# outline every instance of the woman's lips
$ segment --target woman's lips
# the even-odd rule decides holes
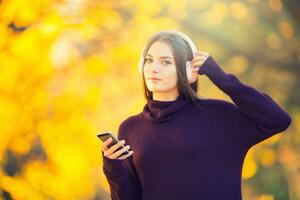
[[[155,78],[149,78],[150,80],[155,81],[159,81],[161,79]]]

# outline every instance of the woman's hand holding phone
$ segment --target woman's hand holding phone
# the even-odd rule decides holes
[[[117,149],[121,147],[125,144],[125,140],[122,140],[110,147],[107,146],[113,141],[112,138],[109,138],[103,142],[102,151],[104,152],[104,156],[105,156],[111,159],[116,159],[123,160],[133,154],[133,151],[128,151],[130,152],[126,154],[121,156],[120,155],[125,152],[129,150],[130,149],[130,145],[127,145],[120,149],[121,150],[116,151]]]

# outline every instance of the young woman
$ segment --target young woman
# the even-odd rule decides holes
[[[147,102],[142,112],[126,119],[119,125],[118,136],[120,142],[108,148],[111,138],[105,141],[102,148],[103,162],[103,169],[110,186],[112,200],[241,200],[241,178],[243,162],[247,152],[252,146],[270,137],[287,129],[291,122],[291,117],[269,96],[241,82],[235,75],[225,72],[221,67],[207,52],[199,51],[193,54],[192,43],[180,32],[169,30],[163,30],[153,35],[146,44],[142,55],[142,72]],[[232,99],[234,103],[216,99],[204,99],[197,95],[197,75],[206,75],[215,85]],[[191,61],[191,69],[192,73],[189,77],[186,70],[186,62]],[[119,156],[128,150],[129,154]],[[125,146],[125,142],[129,144]]]

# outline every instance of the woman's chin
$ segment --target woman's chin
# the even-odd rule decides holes
[[[150,91],[153,92],[153,91],[156,92],[162,90],[161,87],[157,86],[159,85],[152,84],[150,84],[147,86]]]

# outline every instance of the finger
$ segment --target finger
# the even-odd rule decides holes
[[[200,66],[205,62],[203,61],[198,61],[196,62],[191,64],[192,67],[191,68],[201,67]]]
[[[196,62],[192,64],[191,65],[191,69],[199,67],[204,63],[203,61],[200,61]]]
[[[125,140],[122,140],[120,141],[116,144],[115,144],[108,149],[108,150],[110,154],[114,153],[117,149],[124,146],[125,144]]]
[[[103,142],[102,148],[105,152],[108,148],[108,145],[112,142],[112,138],[109,138]]]
[[[195,59],[191,61],[191,65],[192,65],[197,62],[203,62],[207,59],[205,58],[201,58],[199,59]]]
[[[126,145],[126,146],[119,150],[110,155],[110,157],[114,159],[121,155],[122,153],[130,149],[130,145]]]
[[[129,153],[125,155],[121,156],[116,159],[118,159],[122,160],[132,155],[133,153],[133,151],[129,151]]]
[[[197,56],[199,57],[195,57],[191,62],[191,64],[198,61],[203,61],[208,57],[202,56]]]
[[[118,149],[121,145],[122,147],[125,142],[125,140],[122,140],[112,146],[111,147],[107,147],[107,146],[103,148],[106,148],[104,154],[104,155],[108,157],[117,149]]]
[[[199,71],[200,67],[195,67],[191,69],[194,73],[194,71]]]

